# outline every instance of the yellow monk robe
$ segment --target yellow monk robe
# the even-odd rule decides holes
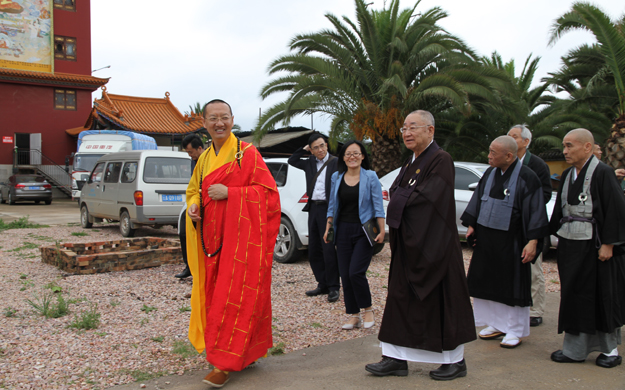
[[[274,247],[279,228],[281,214],[279,196],[275,181],[257,149],[250,144],[241,142],[242,158],[237,161],[237,138],[231,134],[217,155],[211,146],[199,158],[187,191],[187,205],[200,205],[200,180],[204,213],[196,228],[191,220],[187,218],[187,246],[189,267],[193,276],[193,287],[191,301],[192,310],[189,328],[189,339],[199,352],[206,349],[207,361],[219,369],[227,371],[239,371],[257,359],[266,355],[267,349],[272,347],[271,310],[271,275]],[[228,199],[216,201],[207,196],[208,186],[219,183],[228,187]],[[209,255],[219,252],[211,257],[206,256],[202,247],[200,223],[206,251]]]

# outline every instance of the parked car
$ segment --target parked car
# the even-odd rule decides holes
[[[467,162],[454,162],[455,170],[455,180],[454,191],[456,206],[456,218],[458,231],[460,238],[465,239],[467,228],[461,224],[460,218],[467,206],[480,179],[490,166],[486,164]],[[399,173],[400,168],[397,169],[384,176],[380,181],[385,188],[389,189]],[[551,200],[546,204],[547,214],[549,218],[551,216],[555,204],[556,192],[552,192]],[[548,249],[548,245],[557,246],[557,237],[551,236],[550,242],[545,241],[545,248]]]
[[[291,263],[297,261],[302,255],[302,251],[308,248],[308,213],[301,211],[309,199],[306,193],[306,179],[304,171],[288,165],[288,160],[284,158],[265,158],[266,163],[276,181],[280,197],[282,213],[280,227],[274,251],[274,260],[280,263]],[[374,248],[374,254],[380,253],[385,244],[376,244]],[[388,193],[383,189],[383,194],[386,193],[384,203],[385,210],[388,203]]]
[[[191,176],[191,159],[186,153],[154,150],[144,150],[113,153],[104,156],[99,159],[82,189],[80,200],[80,211],[81,225],[85,228],[90,228],[94,222],[100,222],[104,219],[116,221],[120,221],[120,231],[123,237],[133,237],[135,229],[143,225],[154,226],[171,225],[177,227],[179,214],[185,199],[186,190]]]
[[[12,206],[18,201],[33,201],[38,205],[42,200],[48,205],[52,203],[52,186],[47,181],[44,176],[35,174],[17,174],[9,177],[8,182],[3,184],[0,188],[0,203],[4,204],[8,201]]]

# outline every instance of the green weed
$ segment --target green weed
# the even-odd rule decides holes
[[[152,306],[148,306],[145,304],[143,304],[143,308],[142,306],[141,311],[144,311],[146,313],[151,313],[149,312],[154,311],[158,310],[157,308]]]
[[[24,242],[22,246],[18,247],[8,251],[6,252],[19,252],[23,250],[30,249],[34,249],[39,248],[39,245],[32,243],[28,242]]]
[[[142,382],[146,381],[166,375],[168,375],[168,371],[163,371],[151,372],[139,370],[133,370],[123,369],[119,371],[122,375],[123,374],[132,376],[137,382]]]
[[[83,232],[72,232],[71,235],[74,236],[80,237],[87,236],[90,234]]]
[[[268,354],[272,356],[276,355],[280,355],[284,354],[285,345],[283,342],[279,342],[281,343],[275,344],[270,350],[269,348]]]
[[[15,317],[15,315],[17,312],[17,310],[9,306],[10,307],[5,308],[3,313],[5,317]]]
[[[181,312],[189,312],[191,311],[191,307],[189,306],[182,306],[184,307],[180,307],[179,310]]]
[[[182,341],[178,340],[173,343],[172,353],[179,355],[183,358],[189,358],[198,356],[198,352],[189,341]]]
[[[310,327],[317,328],[321,328],[323,327],[320,323],[316,322],[314,322],[310,324],[312,326]]]
[[[89,309],[82,311],[79,316],[77,315],[74,316],[74,321],[67,327],[78,329],[82,329],[86,330],[95,329],[99,326],[101,314],[97,312],[98,307],[97,304],[91,304]]]
[[[164,337],[165,336],[158,336],[156,337],[152,337],[151,340],[157,342],[161,343],[162,341],[163,343]]]
[[[27,299],[26,302],[32,306],[37,313],[48,318],[58,318],[67,315],[69,312],[68,304],[62,294],[56,295],[56,302],[53,301],[55,294],[51,292],[45,292],[40,299],[37,295],[34,296],[34,300]]]
[[[57,282],[50,282],[44,286],[44,288],[49,289],[54,293],[62,292],[62,288],[55,283]]]
[[[120,305],[122,303],[118,300],[114,299],[109,302],[109,303],[111,307],[116,307]]]

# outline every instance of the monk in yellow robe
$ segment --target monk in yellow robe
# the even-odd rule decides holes
[[[188,338],[199,352],[206,350],[207,361],[216,368],[204,378],[204,382],[214,387],[222,387],[229,379],[231,371],[239,371],[265,355],[272,346],[271,311],[271,276],[273,253],[281,216],[279,196],[275,181],[257,149],[252,145],[241,141],[231,133],[234,121],[230,106],[222,100],[213,100],[204,107],[204,124],[212,138],[212,143],[199,158],[187,191],[187,247],[189,267],[193,276],[192,307]]]

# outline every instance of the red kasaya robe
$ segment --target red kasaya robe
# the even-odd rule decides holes
[[[187,191],[187,206],[200,203],[199,181],[202,176],[201,192],[204,209],[201,223],[205,249],[208,254],[218,253],[211,257],[206,256],[202,248],[199,222],[196,230],[191,220],[187,217],[187,246],[189,267],[193,276],[192,309],[189,330],[189,339],[198,351],[206,350],[207,361],[223,371],[239,371],[267,353],[267,349],[272,348],[271,277],[273,253],[281,215],[279,196],[275,181],[257,149],[241,141],[242,159],[236,160],[237,138],[231,134],[216,156],[213,148],[207,149],[200,157]],[[209,186],[218,183],[228,186],[228,198],[218,201],[210,199],[206,193]]]

